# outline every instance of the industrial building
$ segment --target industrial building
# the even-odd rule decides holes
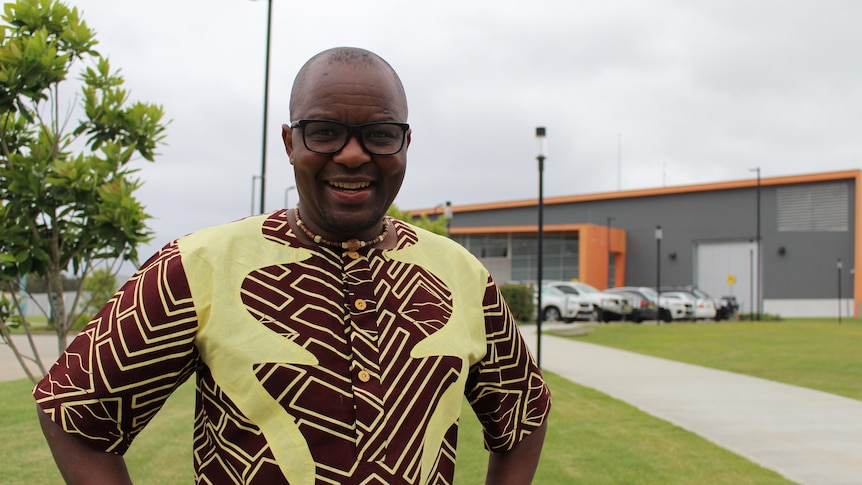
[[[581,280],[601,289],[617,286],[695,285],[714,296],[734,295],[741,305],[740,311],[773,314],[785,317],[859,315],[862,288],[857,282],[860,241],[860,170],[763,178],[727,182],[543,198],[543,279]],[[536,280],[537,266],[538,199],[451,206],[450,236],[470,250],[487,266],[498,283]],[[440,215],[440,208],[414,212],[416,214]]]

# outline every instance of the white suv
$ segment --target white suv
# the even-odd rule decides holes
[[[610,320],[624,320],[631,314],[632,310],[631,304],[627,300],[624,295],[616,295],[605,293],[586,283],[581,282],[559,281],[545,283],[571,295],[574,295],[582,301],[587,302],[592,306],[590,319],[597,320],[601,320],[606,322]]]
[[[541,305],[543,320],[551,322],[556,321],[570,322],[583,317],[592,313],[592,305],[580,299],[557,288],[546,284],[542,286],[542,303]],[[537,299],[537,294],[535,291],[533,298],[535,304]]]

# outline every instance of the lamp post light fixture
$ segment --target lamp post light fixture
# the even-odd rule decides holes
[[[757,173],[756,198],[756,271],[756,319],[759,321],[761,318],[761,302],[762,298],[761,291],[761,208],[761,171],[760,166],[749,170]],[[752,312],[755,308],[754,304],[752,305]]]
[[[661,243],[663,236],[663,232],[661,226],[657,224],[655,231],[655,235],[657,251],[657,264],[656,281],[657,303],[656,301],[657,308],[656,321],[659,325],[661,321],[660,291],[661,271]]]
[[[539,145],[539,152],[537,156],[538,168],[538,217],[537,240],[538,245],[537,254],[538,263],[537,268],[537,346],[536,356],[537,366],[541,369],[541,337],[543,316],[542,305],[543,260],[543,214],[544,210],[543,203],[543,176],[546,146],[546,127],[537,127],[535,132]]]
[[[842,280],[841,275],[842,277],[843,261],[839,258],[836,265],[837,269],[838,281],[837,280],[838,286],[837,285],[838,293],[838,322],[840,325],[842,321],[841,300],[841,296],[842,290],[841,286]]]
[[[447,236],[450,236],[451,222],[453,215],[452,202],[447,200],[444,207],[444,216],[446,219],[446,230]]]

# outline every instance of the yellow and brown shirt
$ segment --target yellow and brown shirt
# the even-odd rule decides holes
[[[198,383],[193,452],[196,478],[201,483],[319,484],[328,483],[452,483],[461,396],[466,396],[483,426],[487,448],[496,452],[508,450],[545,421],[550,405],[550,394],[490,276],[478,261],[454,242],[395,220],[396,249],[362,248],[358,255],[304,243],[291,232],[284,210],[193,233],[170,244],[144,264],[77,337],[33,392],[39,404],[56,423],[100,450],[122,454],[175,388],[195,372]]]

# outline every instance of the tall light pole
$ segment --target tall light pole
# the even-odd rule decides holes
[[[841,283],[842,278],[841,278],[843,266],[842,260],[839,258],[836,265],[837,266],[838,282],[837,280],[838,286],[838,322],[840,325],[842,320],[841,303]]]
[[[749,317],[749,321],[754,321],[755,307],[756,306],[754,298],[754,249],[750,249],[750,262],[749,260],[750,268],[750,275],[749,279],[750,291],[750,302]]]
[[[542,301],[543,259],[543,176],[546,146],[546,127],[536,127],[536,137],[539,143],[539,152],[537,156],[538,166],[538,177],[539,181],[538,190],[538,246],[537,255],[538,259],[537,274],[537,299],[538,303],[537,320],[537,347],[536,358],[538,367],[541,368],[541,337],[543,316]]]
[[[262,142],[261,169],[260,177],[260,213],[265,213],[266,168],[268,110],[270,59],[271,31],[272,9],[272,0],[268,0],[266,39],[265,63],[264,96]]]
[[[444,208],[444,216],[446,219],[446,228],[447,236],[451,235],[450,234],[451,226],[451,222],[453,215],[453,211],[451,201],[446,200]]]
[[[252,177],[251,188],[251,204],[250,215],[254,215],[255,213],[254,206],[255,208],[255,193],[256,181],[261,178],[259,175],[253,175]]]
[[[296,190],[296,186],[290,186],[285,189],[284,196],[284,209],[289,210],[290,208],[288,195],[291,190]]]
[[[762,298],[761,291],[761,208],[761,171],[760,166],[749,170],[757,173],[756,198],[756,247],[757,251],[756,258],[756,310],[757,314],[756,318],[759,322],[761,318],[761,302]]]
[[[608,265],[608,270],[607,287],[610,288],[613,286],[613,276],[612,272],[613,268],[613,254],[611,246],[611,224],[614,218],[609,216],[607,219],[607,243]]]
[[[656,320],[657,324],[660,324],[661,318],[660,292],[661,270],[661,244],[663,233],[661,226],[657,224],[655,232],[657,255],[656,290],[657,294],[657,315]]]

